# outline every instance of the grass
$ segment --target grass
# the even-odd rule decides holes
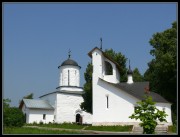
[[[125,126],[89,126],[84,129],[86,130],[90,130],[103,131],[107,131],[122,132],[126,132],[130,131],[128,132],[132,131],[132,127],[134,126],[130,125],[127,125]]]
[[[58,130],[54,130],[40,129],[31,128],[21,127],[8,128],[10,127],[6,128],[3,129],[3,134],[83,134],[83,133],[75,131],[69,131],[61,130],[63,131]]]
[[[80,125],[68,123],[56,124],[58,123],[53,123],[49,124],[25,124],[28,126],[35,126],[44,127],[57,128],[73,129],[81,129],[85,127],[84,125]]]
[[[168,126],[168,133],[177,133],[177,128],[174,124],[173,126]]]

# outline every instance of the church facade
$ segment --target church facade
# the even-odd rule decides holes
[[[93,114],[88,113],[80,109],[80,105],[83,101],[82,94],[84,94],[83,88],[80,85],[80,67],[77,62],[70,58],[70,53],[67,60],[66,60],[58,67],[60,71],[59,87],[56,88],[56,91],[43,95],[39,97],[41,99],[23,99],[21,102],[19,107],[21,108],[24,114],[26,114],[26,123],[40,122],[47,123],[51,122],[61,123],[65,122],[86,124],[99,125],[137,125],[140,121],[128,118],[133,113],[136,106],[136,102],[142,100],[146,90],[149,86],[149,82],[133,82],[132,70],[131,70],[129,65],[128,76],[128,81],[121,83],[120,80],[121,77],[118,70],[121,69],[120,66],[103,52],[102,50],[96,47],[87,54],[92,58],[93,71],[92,78],[92,108]],[[156,107],[160,110],[164,110],[168,115],[166,118],[167,122],[163,123],[158,123],[164,125],[172,125],[171,110],[171,104],[161,96],[153,92],[149,92],[153,99],[156,103]]]

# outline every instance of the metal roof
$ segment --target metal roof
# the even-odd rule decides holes
[[[33,108],[48,109],[54,109],[49,103],[49,102],[45,100],[41,100],[29,99],[23,99],[23,101],[25,104],[27,108]]]
[[[71,66],[77,66],[81,68],[76,61],[75,61],[71,59],[68,59],[64,61],[58,68],[62,66],[70,65]]]
[[[51,92],[43,95],[38,98],[40,98],[44,96],[46,96],[50,94],[57,93],[64,94],[62,93],[71,94],[75,94],[80,95],[84,94],[84,91],[69,91],[65,90],[61,90],[59,91]]]
[[[149,87],[149,82],[135,82],[131,84],[125,83],[126,82],[116,84],[108,82],[100,78],[99,79],[109,84],[113,85],[113,86],[122,90],[135,97],[141,100],[145,99],[144,98],[145,93],[145,89]],[[154,92],[149,92],[149,95],[152,96],[153,101],[157,102],[166,103],[171,103],[169,102],[164,98],[158,94]]]

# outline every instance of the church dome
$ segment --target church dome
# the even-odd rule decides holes
[[[127,72],[127,74],[133,74],[132,70],[130,68]]]
[[[64,61],[61,65],[61,66],[70,65],[75,66],[79,66],[77,62],[71,59],[68,59]]]
[[[72,66],[79,66],[77,67],[81,68],[76,61],[75,61],[70,58],[71,54],[70,53],[72,51],[69,51],[69,54],[68,57],[69,55],[68,59],[63,62],[58,68],[61,68],[59,67],[69,65]]]

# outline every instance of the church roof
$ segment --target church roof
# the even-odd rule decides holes
[[[81,68],[76,61],[73,60],[69,58],[63,62],[58,68],[61,66],[71,65],[72,66],[77,66]]]
[[[122,90],[135,97],[141,100],[144,99],[145,91],[149,86],[149,82],[135,82],[131,84],[126,83],[124,82],[125,83],[120,83],[116,84],[108,82],[100,78],[98,79],[103,80],[101,81],[105,82],[113,86]],[[154,92],[149,92],[149,95],[152,96],[153,101],[158,102],[165,103],[169,103],[168,101],[158,94]]]
[[[63,93],[68,94],[72,94],[81,95],[85,93],[82,91],[71,91],[63,90],[59,90],[61,91],[56,91],[45,94],[39,97],[40,98],[44,96],[46,96],[54,93],[58,93],[63,94]]]
[[[23,99],[23,101],[27,108],[31,108],[46,109],[54,109],[49,103],[47,100],[43,100],[29,99]]]
[[[114,63],[120,72],[121,68],[120,65],[116,62],[104,52],[100,49],[97,47],[93,48],[88,54],[92,59],[92,52],[96,49],[102,52],[103,56],[105,57]]]

